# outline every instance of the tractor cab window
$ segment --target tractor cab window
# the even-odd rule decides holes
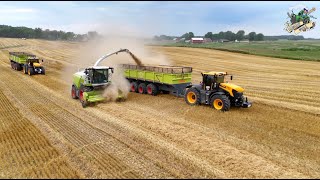
[[[107,83],[108,81],[108,69],[93,69],[92,83],[95,84],[103,83]]]
[[[215,82],[220,83],[224,83],[224,76],[216,76],[215,78]]]
[[[28,59],[29,62],[32,67],[33,65],[33,63],[39,63],[39,59]]]

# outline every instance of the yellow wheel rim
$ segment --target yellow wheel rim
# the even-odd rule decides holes
[[[196,96],[194,92],[190,92],[187,94],[187,98],[188,102],[192,104],[196,102]]]
[[[22,72],[24,75],[25,70],[24,65],[22,68]]]
[[[28,69],[28,75],[30,75],[30,69]]]
[[[223,103],[221,99],[215,99],[213,103],[215,109],[220,110],[222,109],[223,105]]]

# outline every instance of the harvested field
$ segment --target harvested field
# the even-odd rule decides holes
[[[70,98],[70,89],[69,74],[64,74],[63,69],[73,69],[77,64],[75,57],[81,44],[64,42],[37,40],[27,40],[0,38],[0,129],[0,177],[5,178],[174,178],[318,178],[320,174],[320,107],[320,70],[320,62],[294,61],[204,49],[169,47],[148,47],[153,51],[161,52],[170,58],[175,65],[193,66],[193,83],[201,81],[200,71],[227,71],[234,75],[233,82],[245,88],[246,94],[254,103],[252,108],[246,109],[232,108],[229,112],[222,113],[205,106],[192,107],[186,104],[183,99],[163,94],[152,96],[130,93],[126,102],[107,102],[83,109],[79,101]],[[8,51],[27,51],[45,59],[46,75],[36,75],[30,77],[12,69],[8,60]]]

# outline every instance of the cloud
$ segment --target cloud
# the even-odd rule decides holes
[[[37,9],[27,8],[16,8],[10,7],[12,8],[3,8],[0,12],[2,14],[6,13],[10,14],[21,13],[35,13],[39,11]]]

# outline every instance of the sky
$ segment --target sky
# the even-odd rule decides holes
[[[180,36],[187,32],[192,32],[197,36],[202,36],[208,32],[217,33],[230,30],[236,33],[239,30],[244,30],[247,34],[252,31],[266,35],[291,35],[283,29],[285,22],[289,20],[286,13],[291,12],[290,8],[296,7],[319,8],[320,2],[314,1],[183,1],[96,1],[1,1],[0,4],[1,9],[0,14],[0,24],[15,26],[24,26],[34,28],[39,27],[44,29],[69,31],[82,34],[95,30],[102,34],[115,33],[129,33],[149,37],[162,34],[176,36]],[[306,38],[320,38],[320,25],[316,24],[315,29],[305,32],[299,33]],[[313,19],[317,24],[320,17],[320,9],[311,14],[319,19]],[[298,8],[293,10],[298,13]]]

